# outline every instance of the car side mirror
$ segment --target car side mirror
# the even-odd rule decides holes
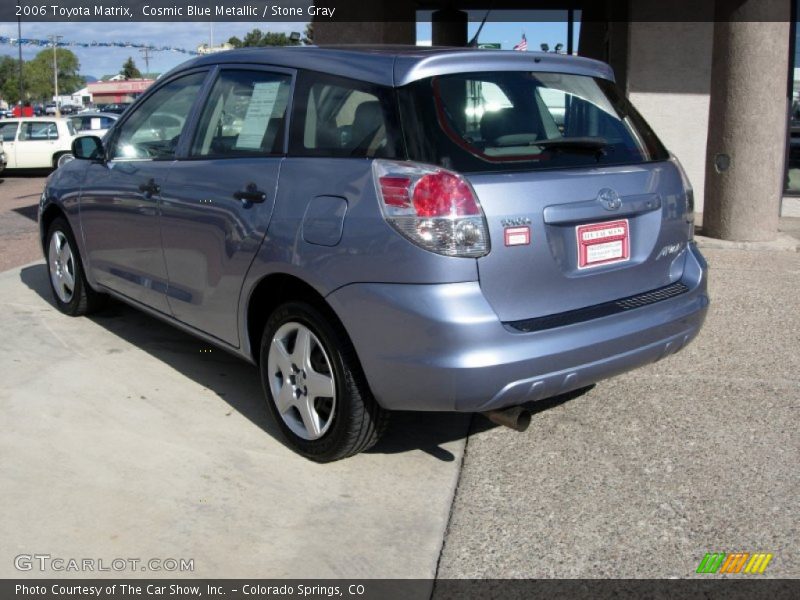
[[[105,159],[105,151],[101,139],[96,136],[81,136],[74,139],[71,146],[73,155],[76,159],[91,160],[97,161]]]

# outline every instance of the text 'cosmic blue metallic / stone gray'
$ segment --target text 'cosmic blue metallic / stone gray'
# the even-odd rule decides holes
[[[574,390],[663,358],[685,347],[699,332],[708,308],[706,264],[693,241],[692,191],[684,171],[615,84],[608,65],[579,57],[550,54],[407,47],[247,48],[195,58],[164,75],[123,114],[103,139],[84,135],[73,143],[74,158],[51,174],[40,205],[38,222],[57,307],[77,316],[101,309],[105,298],[112,295],[259,366],[267,407],[293,449],[315,461],[328,462],[361,452],[377,441],[392,410],[484,412],[505,425],[538,400]]]

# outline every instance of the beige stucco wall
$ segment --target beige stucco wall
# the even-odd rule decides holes
[[[709,99],[713,29],[713,22],[655,22],[633,21],[628,28],[628,57],[627,90],[629,97],[670,151],[676,155],[683,165],[695,190],[696,210],[701,213],[703,208],[706,148],[709,114]],[[635,20],[637,3],[633,3]]]
[[[668,149],[677,156],[684,168],[695,191],[696,211],[701,213],[703,208],[706,148],[706,140],[709,112],[709,94],[638,93],[630,93],[629,98],[642,114]]]

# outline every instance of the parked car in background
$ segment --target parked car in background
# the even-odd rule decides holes
[[[79,107],[69,104],[63,104],[58,107],[58,109],[62,116],[74,114],[78,112]],[[44,108],[44,115],[55,115],[57,107],[55,103],[48,103]]]
[[[13,109],[10,107],[1,112],[0,115],[4,118],[14,118]]]
[[[326,462],[358,453],[377,442],[391,410],[480,412],[518,429],[530,418],[525,405],[655,362],[685,347],[700,330],[708,307],[706,264],[693,239],[693,193],[683,170],[617,86],[608,65],[579,57],[540,53],[388,47],[355,49],[299,48],[234,50],[190,60],[156,83],[129,109],[106,137],[80,136],[73,143],[75,159],[49,177],[39,208],[40,234],[56,306],[67,315],[82,315],[99,309],[109,294],[258,365],[268,407],[292,448],[315,461]]]
[[[128,104],[106,104],[108,105],[97,106],[102,112],[109,113],[121,114],[125,112],[130,105]]]
[[[81,112],[76,115],[69,117],[77,133],[95,135],[102,138],[111,127],[120,117],[118,114],[97,112]]]
[[[76,133],[72,124],[67,118],[44,117],[13,118],[0,122],[0,138],[3,142],[6,155],[8,169],[29,169],[56,168],[71,159],[71,145]]]

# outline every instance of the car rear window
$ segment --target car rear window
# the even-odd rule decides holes
[[[435,164],[465,172],[534,169],[640,163],[668,158],[668,153],[642,118],[611,81],[581,75],[537,72],[492,72],[436,76],[413,83],[398,90],[406,146],[410,159]]]

